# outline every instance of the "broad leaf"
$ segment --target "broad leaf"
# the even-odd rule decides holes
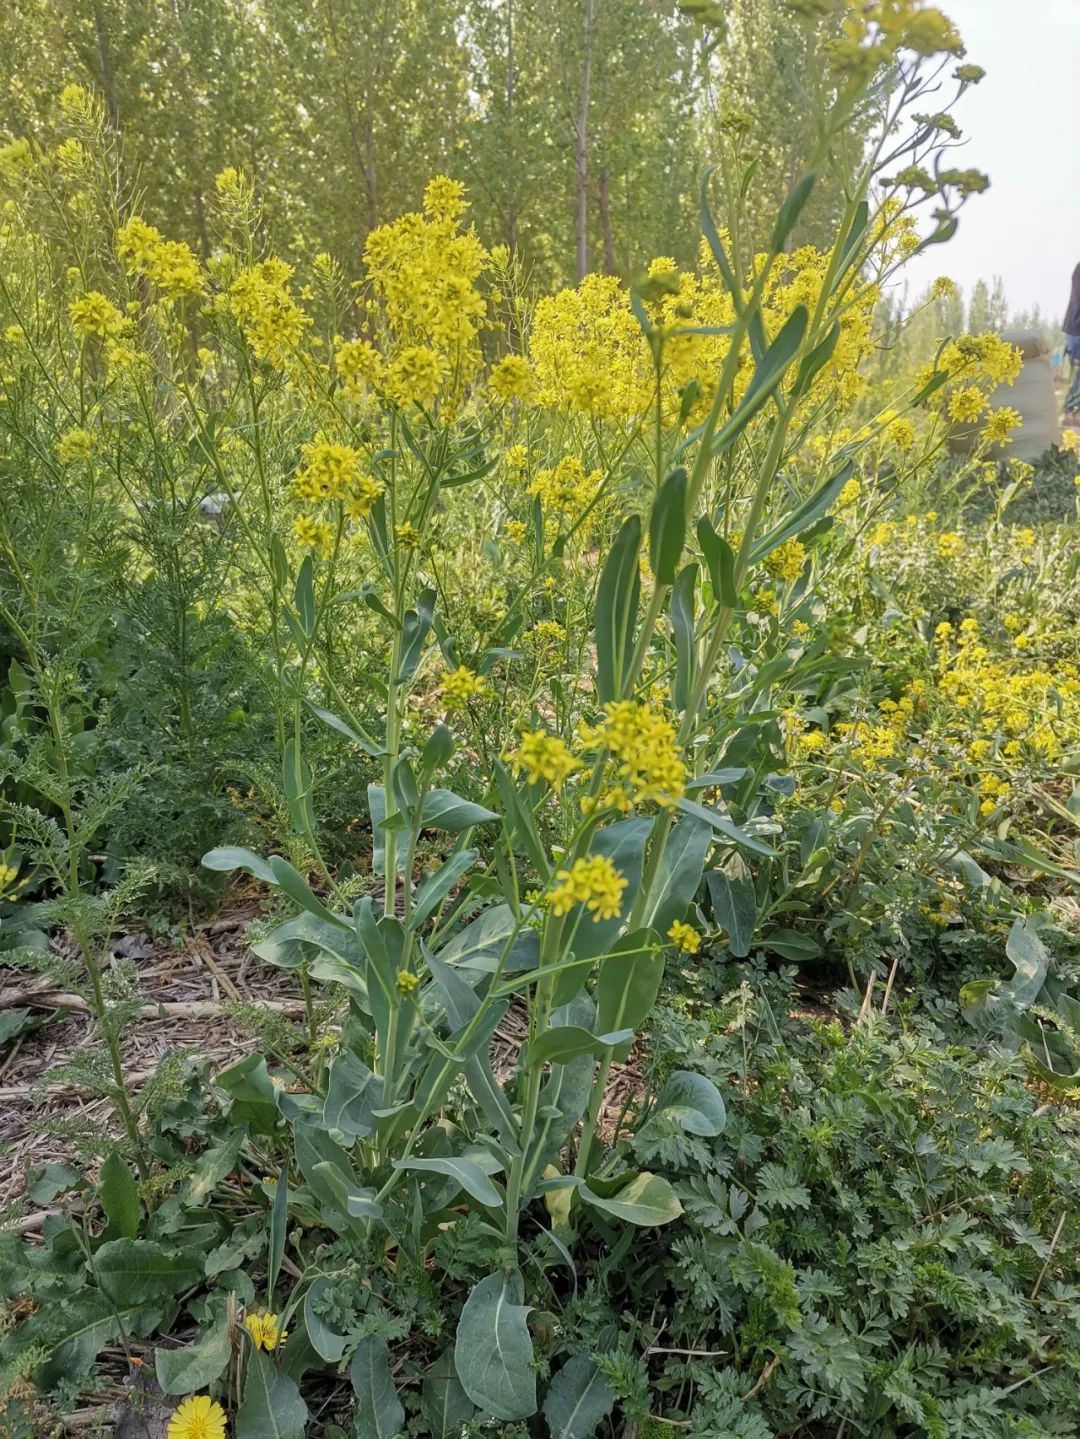
[[[669,834],[657,875],[650,892],[650,900],[643,922],[664,937],[675,920],[684,918],[700,884],[706,858],[714,839],[713,824],[692,814],[679,821]]]
[[[741,856],[733,855],[723,870],[710,871],[706,878],[716,924],[727,932],[730,951],[736,958],[744,958],[749,954],[757,922],[757,903],[754,885],[750,870]]]
[[[650,1172],[641,1172],[612,1196],[601,1196],[592,1191],[585,1183],[577,1189],[581,1199],[596,1208],[637,1227],[655,1227],[664,1225],[678,1218],[684,1211],[669,1181]]]
[[[677,807],[686,814],[691,815],[708,823],[719,833],[730,839],[735,843],[758,854],[773,858],[777,857],[777,852],[764,842],[749,834],[737,825],[727,816],[712,808],[682,797],[677,803]]]
[[[657,1101],[657,1112],[666,1119],[678,1125],[687,1133],[702,1137],[715,1137],[724,1131],[726,1123],[726,1110],[722,1097],[714,1084],[702,1074],[686,1071],[675,1071],[666,1080]]]
[[[236,869],[244,869],[265,883],[272,885],[276,883],[274,873],[267,861],[246,848],[231,846],[214,848],[202,856],[201,865],[211,870],[222,872],[230,872]]]
[[[656,934],[649,930],[637,930],[621,939],[600,962],[596,987],[596,1026],[604,1032],[625,1029],[636,1032],[652,1011],[664,973],[664,959]],[[622,1063],[628,1055],[632,1044],[628,1041],[614,1047],[613,1057]]]
[[[595,603],[595,630],[597,653],[597,677],[598,697],[603,704],[620,698],[632,656],[640,583],[638,556],[641,539],[641,521],[636,515],[625,519],[610,549],[602,570]]]
[[[547,1029],[528,1045],[526,1067],[530,1068],[550,1062],[565,1062],[583,1055],[591,1055],[597,1058],[602,1057],[607,1049],[631,1044],[635,1030],[625,1027],[614,1032],[595,1034],[579,1026],[568,1025]]]
[[[476,1163],[469,1159],[453,1157],[427,1158],[395,1161],[394,1167],[402,1170],[440,1174],[451,1178],[475,1200],[486,1207],[495,1207],[501,1204],[501,1197],[490,1179]]]
[[[141,1209],[136,1181],[131,1171],[118,1152],[114,1149],[107,1157],[102,1167],[99,1188],[102,1209],[108,1222],[106,1233],[111,1238],[135,1238],[138,1233]]]
[[[169,1395],[186,1395],[208,1387],[225,1371],[231,1356],[231,1345],[227,1320],[223,1316],[209,1329],[200,1333],[196,1341],[178,1348],[157,1347],[154,1355],[156,1377],[163,1392]]]
[[[323,1109],[323,1122],[327,1129],[339,1131],[350,1140],[366,1138],[374,1134],[376,1123],[374,1110],[381,1101],[382,1084],[375,1077],[370,1069],[350,1050],[344,1048],[335,1057],[330,1065],[327,1093]]]
[[[463,799],[451,791],[433,788],[425,797],[420,820],[421,828],[433,828],[449,833],[458,833],[475,825],[500,819],[496,813],[480,805]]]
[[[265,1352],[253,1348],[247,1356],[243,1397],[235,1422],[235,1439],[304,1439],[308,1410],[293,1379],[280,1371]]]
[[[552,1377],[543,1407],[551,1439],[590,1439],[599,1425],[612,1411],[616,1397],[614,1389],[606,1376],[587,1353],[576,1353]]]
[[[360,1340],[349,1367],[349,1375],[357,1400],[357,1409],[354,1421],[353,1439],[393,1439],[404,1429],[405,1413],[397,1394],[389,1364],[389,1351],[385,1340],[371,1335]]]
[[[288,1216],[288,1162],[286,1161],[280,1172],[271,1209],[268,1245],[268,1264],[267,1287],[268,1294],[272,1296],[275,1290],[284,1254]]]
[[[1049,951],[1038,935],[1036,925],[1031,921],[1039,919],[1038,914],[1014,921],[1006,945],[1006,954],[1015,967],[1015,973],[998,991],[1000,998],[1023,1010],[1030,1007],[1035,1001],[1045,981],[1050,959]]]
[[[164,1297],[178,1295],[198,1282],[203,1276],[203,1256],[195,1251],[178,1251],[167,1249],[157,1241],[122,1238],[106,1242],[98,1249],[94,1257],[94,1267],[101,1289],[115,1302],[141,1304]]]
[[[421,1393],[421,1413],[433,1439],[458,1439],[475,1414],[475,1407],[462,1387],[455,1371],[452,1349],[447,1348],[425,1373]]]
[[[516,1272],[493,1274],[479,1281],[468,1296],[458,1323],[455,1346],[455,1368],[466,1395],[485,1413],[504,1420],[526,1419],[536,1412],[536,1382],[533,1367],[533,1347],[527,1324],[528,1307],[522,1304],[524,1285],[520,1274]]]
[[[342,1358],[347,1341],[345,1337],[333,1331],[318,1313],[316,1307],[324,1297],[334,1289],[334,1280],[324,1275],[315,1279],[305,1293],[303,1310],[305,1327],[309,1341],[318,1355],[329,1364],[337,1364]]]
[[[451,890],[478,859],[478,850],[464,849],[453,855],[435,871],[425,876],[416,893],[409,920],[409,929],[418,929],[442,903]]]
[[[254,1052],[220,1073],[213,1082],[232,1097],[231,1116],[236,1123],[247,1123],[260,1132],[271,1133],[276,1129],[279,1117],[276,1090],[268,1074],[265,1058]]]
[[[650,564],[657,584],[671,585],[674,581],[684,542],[686,527],[686,501],[687,475],[685,469],[679,467],[667,475],[656,494],[649,521],[649,552]]]

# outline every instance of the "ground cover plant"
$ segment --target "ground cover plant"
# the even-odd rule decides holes
[[[271,249],[278,192],[235,159],[199,194],[199,244],[176,237],[133,187],[114,97],[71,82],[1,152],[0,327],[1,946],[22,998],[0,1008],[0,1041],[33,1044],[35,995],[51,994],[92,1017],[96,1042],[40,1078],[107,1102],[110,1123],[66,1128],[66,1155],[33,1172],[1,1238],[3,1423],[17,1436],[76,1425],[193,1439],[412,1434],[994,1435],[1073,1433],[1078,1392],[1076,887],[1080,873],[1080,567],[1074,502],[1015,518],[1044,475],[1073,482],[1068,449],[1036,468],[1007,459],[1020,414],[1000,399],[1021,358],[993,329],[911,344],[882,297],[911,255],[947,241],[982,174],[950,165],[952,100],[982,76],[936,8],[895,0],[868,8],[794,3],[784,13],[825,77],[804,103],[812,140],[782,195],[767,192],[750,117],[724,106],[693,230],[629,277],[584,272],[575,286],[543,288],[515,244],[486,243],[461,180],[434,172],[402,213],[366,225],[361,258]],[[281,973],[295,1004],[259,1007],[210,959],[234,1003],[209,1008],[238,1031],[228,1063],[174,1048],[135,1086],[127,1056],[149,1006],[129,925],[141,913],[168,937],[237,891],[260,900],[245,961]],[[730,41],[715,7],[683,6],[706,61]],[[952,291],[943,279],[911,320],[924,332]]]

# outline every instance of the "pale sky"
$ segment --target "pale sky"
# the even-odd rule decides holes
[[[1080,0],[938,0],[941,9],[954,20],[966,44],[968,62],[983,66],[987,77],[961,99],[953,112],[969,143],[954,153],[954,165],[979,168],[990,176],[991,189],[970,199],[962,212],[958,232],[948,244],[933,247],[906,268],[912,298],[941,273],[953,277],[968,295],[975,281],[1001,275],[1012,311],[1040,306],[1048,320],[1060,321],[1068,297],[1071,272],[1080,259]]]

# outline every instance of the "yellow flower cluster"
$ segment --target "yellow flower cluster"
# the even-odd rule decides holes
[[[535,391],[535,378],[528,362],[524,357],[510,354],[505,356],[495,364],[489,372],[488,385],[492,394],[505,403],[514,400],[529,400]]]
[[[355,400],[361,398],[366,386],[377,386],[381,384],[384,372],[383,358],[369,341],[361,339],[339,340],[335,355],[335,367],[344,391]]]
[[[313,504],[324,501],[344,501],[350,493],[354,483],[359,477],[360,456],[356,450],[346,445],[329,441],[319,434],[315,440],[301,446],[304,462],[296,472],[292,484],[293,496],[300,502]]]
[[[953,381],[963,378],[968,386],[978,381],[993,386],[1013,383],[1020,372],[1023,361],[1020,349],[1006,341],[996,332],[991,331],[980,335],[962,334],[944,346],[936,365],[927,365],[918,372],[916,383],[920,388],[928,382],[936,372],[945,371]],[[955,402],[956,389],[951,389],[931,397],[931,405],[943,402],[954,419],[978,418],[978,414],[969,416],[962,411],[972,409],[976,403],[971,394]],[[962,413],[958,415],[951,413],[954,402],[960,405]]]
[[[463,665],[448,673],[443,681],[440,691],[444,704],[449,711],[463,708],[472,698],[481,698],[489,693],[489,686],[485,677],[478,675]]]
[[[270,257],[240,274],[231,284],[228,294],[228,309],[240,325],[255,356],[280,369],[285,369],[295,361],[305,332],[312,321],[296,303],[290,288],[292,268],[277,257]]]
[[[123,334],[129,325],[129,321],[104,294],[98,291],[89,291],[69,303],[68,311],[73,329],[80,338],[95,337],[101,339],[114,339]]]
[[[830,45],[829,53],[833,67],[850,82],[867,83],[880,66],[889,63],[899,50],[908,49],[923,57],[939,54],[963,55],[962,41],[953,24],[938,8],[925,6],[921,0],[870,0],[865,4],[844,6],[845,14],[839,37]]]
[[[983,436],[988,443],[1001,444],[1010,442],[1011,432],[1022,424],[1022,416],[1015,408],[1004,406],[992,411],[982,431]]]
[[[662,807],[672,807],[683,795],[688,774],[678,745],[674,725],[668,717],[650,704],[627,700],[606,704],[602,721],[595,726],[581,725],[579,741],[586,751],[609,753],[615,760],[615,783],[602,797],[600,804],[626,813],[636,805],[654,803]]]
[[[583,509],[593,498],[603,478],[602,472],[598,470],[587,472],[581,461],[574,456],[566,456],[553,467],[540,470],[530,487],[530,493],[540,499],[546,510],[571,515]]]
[[[450,375],[463,384],[479,366],[478,333],[486,318],[486,302],[476,284],[487,262],[487,253],[472,230],[462,231],[459,221],[466,204],[462,185],[441,175],[430,182],[424,194],[423,213],[413,212],[370,232],[365,245],[364,261],[371,290],[381,309],[392,336],[398,352],[388,363],[387,390],[398,403],[430,403]]]
[[[295,540],[301,547],[309,549],[318,549],[323,559],[329,558],[334,549],[335,527],[329,520],[317,521],[306,515],[299,515],[294,518],[292,525],[292,533]]]
[[[95,436],[87,429],[73,428],[64,433],[55,444],[55,451],[59,460],[63,464],[89,460],[92,456],[95,443]]]
[[[1026,759],[1041,762],[1054,761],[1080,741],[1080,672],[1073,663],[1064,663],[1056,673],[1043,667],[1019,668],[1016,659],[1003,660],[993,656],[981,638],[977,621],[967,618],[953,641],[951,628],[940,625],[937,633],[939,673],[937,688],[942,703],[937,706],[937,719],[951,741],[966,749],[974,767],[981,768],[991,755],[1011,765]]]
[[[699,952],[701,944],[701,936],[692,926],[682,921],[675,920],[668,931],[668,937],[681,953],[693,955]]]
[[[835,733],[853,758],[865,765],[871,767],[896,755],[903,728],[902,723],[888,724],[872,724],[864,720],[853,721],[835,725]]]
[[[183,299],[202,293],[205,282],[198,260],[186,243],[164,239],[158,230],[138,217],[134,217],[119,230],[117,247],[128,273],[143,276],[165,297],[171,299]]]
[[[555,791],[559,790],[572,773],[580,767],[580,762],[572,753],[561,738],[542,730],[524,732],[520,738],[518,748],[506,757],[516,773],[524,773],[530,785],[546,781]]]
[[[650,346],[631,307],[629,294],[614,276],[588,275],[579,286],[542,299],[536,307],[529,345],[539,404],[593,417],[629,421],[639,416],[655,402],[656,375]],[[699,274],[680,273],[669,258],[653,261],[646,286],[646,309],[662,340],[661,403],[667,421],[678,417],[682,392],[693,382],[695,388],[687,419],[696,423],[710,402],[714,383],[731,341],[720,332],[735,319],[732,302],[707,247],[703,246]],[[766,330],[775,335],[800,303],[814,311],[831,264],[831,254],[808,245],[775,260],[762,300]],[[831,383],[840,397],[850,399],[863,387],[858,365],[873,346],[873,313],[879,296],[875,286],[861,282],[852,288],[840,320],[840,338],[818,381]],[[746,391],[755,368],[748,346],[733,386],[736,400]],[[759,254],[753,265],[758,274],[768,258]]]
[[[401,349],[387,368],[384,382],[387,393],[397,404],[405,406],[413,403],[427,407],[433,403],[450,372],[449,362],[443,354],[427,345],[408,345]]]
[[[653,394],[653,366],[645,338],[629,304],[628,294],[616,277],[591,273],[578,286],[541,299],[535,309],[528,351],[536,375],[538,404],[598,418],[629,419],[645,411]]]
[[[764,566],[767,572],[774,578],[790,583],[797,581],[802,574],[806,559],[806,549],[797,538],[791,538],[776,547],[765,557]]]
[[[950,418],[959,422],[976,422],[989,404],[984,393],[975,384],[956,388],[949,397],[947,404],[947,411]]]
[[[606,856],[595,856],[576,860],[569,870],[561,869],[555,874],[555,883],[548,894],[548,905],[553,915],[564,916],[577,904],[584,904],[595,922],[617,918],[621,911],[622,897],[627,885],[627,880]]]

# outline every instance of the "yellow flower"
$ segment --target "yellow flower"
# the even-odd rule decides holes
[[[628,700],[606,704],[603,719],[596,727],[582,725],[580,735],[581,743],[587,749],[599,752],[608,751],[616,762],[613,788],[602,797],[603,803],[626,812],[635,804],[655,803],[664,808],[677,804],[685,789],[686,767],[678,747],[674,725],[670,719],[651,705]]]
[[[397,974],[395,981],[395,987],[398,994],[403,997],[410,995],[420,984],[419,976],[405,969],[400,969]]]
[[[950,298],[956,294],[958,288],[956,282],[946,276],[938,276],[931,284],[931,297],[936,298]]]
[[[517,750],[506,756],[512,768],[519,773],[524,772],[530,785],[545,781],[555,790],[559,790],[571,774],[581,766],[562,739],[541,730],[522,733]]]
[[[423,209],[436,220],[455,220],[466,210],[468,202],[465,197],[465,186],[460,182],[441,175],[432,177],[425,189],[423,200]]]
[[[93,452],[95,440],[93,433],[84,429],[71,429],[61,436],[54,447],[61,464],[67,464],[77,461],[89,460]]]
[[[347,445],[331,442],[320,435],[313,441],[303,445],[304,464],[297,470],[292,483],[294,497],[302,502],[341,501],[349,494],[351,484],[358,476],[360,457],[356,450]]]
[[[555,878],[556,882],[548,896],[551,913],[557,916],[565,916],[576,904],[583,903],[595,922],[617,918],[621,910],[623,892],[627,886],[627,881],[606,856],[594,856],[587,859],[577,859],[571,868],[557,871]]]
[[[791,538],[778,545],[765,557],[764,566],[766,570],[772,577],[793,583],[799,579],[805,565],[806,551],[802,543],[796,538]]]
[[[102,339],[113,338],[123,333],[128,327],[128,321],[103,293],[96,291],[90,291],[70,303],[68,310],[72,326],[78,336],[85,338],[92,335]]]
[[[412,551],[419,547],[420,533],[410,521],[405,521],[395,526],[394,532],[397,542],[403,549]]]
[[[603,477],[599,471],[587,472],[580,460],[572,456],[566,456],[553,468],[540,470],[530,488],[530,493],[541,500],[546,509],[572,513],[583,508],[593,497]]]
[[[489,693],[489,686],[486,678],[475,673],[464,666],[459,667],[447,675],[442,684],[440,692],[447,709],[451,710],[463,708],[470,699],[482,697]]]
[[[244,1319],[244,1325],[251,1337],[254,1347],[271,1352],[284,1345],[288,1332],[280,1328],[278,1314],[270,1312],[264,1312],[259,1314],[247,1314]]]
[[[458,224],[466,203],[461,183],[442,177],[434,177],[424,195],[424,213],[410,213],[372,231],[365,242],[364,260],[376,306],[399,349],[391,364],[388,385],[392,398],[401,404],[428,402],[452,373],[456,395],[479,366],[481,357],[477,337],[486,316],[486,302],[476,283],[488,256],[473,231],[462,231]]]
[[[950,418],[959,422],[975,422],[986,408],[988,402],[985,395],[977,386],[969,385],[954,390],[949,398],[947,408]]]
[[[299,545],[307,549],[319,548],[323,558],[327,558],[332,553],[334,538],[334,527],[329,521],[316,521],[305,515],[299,515],[293,520],[292,529],[293,537]]]
[[[856,478],[852,478],[845,483],[838,497],[839,506],[850,507],[857,503],[862,491],[861,482]]]
[[[0,861],[0,897],[12,889],[17,878],[19,871],[17,866]]]
[[[1080,430],[1073,428],[1068,428],[1063,431],[1060,446],[1063,451],[1075,455],[1080,453]]]
[[[990,443],[1002,444],[1009,442],[1012,431],[1022,424],[1022,416],[1015,408],[1004,406],[991,413],[982,431],[983,438]]]
[[[226,1416],[222,1407],[205,1395],[186,1397],[171,1415],[167,1430],[167,1439],[226,1439]]]
[[[561,647],[566,638],[566,632],[563,626],[556,621],[548,619],[539,621],[523,636],[523,640],[527,647],[535,652],[540,652],[554,648]]]
[[[528,400],[532,395],[535,388],[534,376],[527,360],[517,355],[506,355],[491,369],[488,382],[490,391],[503,402],[514,400]]]
[[[255,356],[279,368],[283,368],[295,359],[303,334],[312,321],[296,304],[290,289],[291,267],[276,257],[270,257],[240,274],[231,284],[228,294],[228,309],[240,325]]]
[[[907,451],[914,445],[916,436],[914,425],[908,418],[899,417],[890,423],[885,432],[887,439],[901,451]]]
[[[936,544],[939,555],[944,559],[956,558],[963,554],[965,549],[965,542],[962,536],[955,532],[943,532],[937,536]]]
[[[414,345],[405,348],[398,354],[390,367],[387,378],[387,391],[398,404],[405,405],[412,403],[427,405],[433,402],[448,373],[448,363],[438,352],[428,346]]]
[[[344,509],[347,518],[354,521],[366,518],[383,493],[383,485],[370,475],[361,475],[355,480],[351,492],[346,499]],[[404,525],[398,527],[399,530],[406,529]]]
[[[335,367],[345,389],[355,397],[361,393],[365,384],[379,386],[383,380],[385,365],[382,357],[369,341],[356,339],[341,342],[335,353]]]
[[[671,926],[668,932],[668,937],[680,952],[691,955],[695,954],[699,951],[701,944],[701,936],[692,926],[676,919]]]
[[[136,216],[118,231],[117,250],[129,273],[143,275],[169,299],[180,299],[199,294],[204,287],[204,279],[198,260],[188,245],[182,242],[165,240],[157,229]]]
[[[504,458],[508,468],[512,471],[522,471],[528,466],[528,448],[523,444],[515,444],[506,451]]]

